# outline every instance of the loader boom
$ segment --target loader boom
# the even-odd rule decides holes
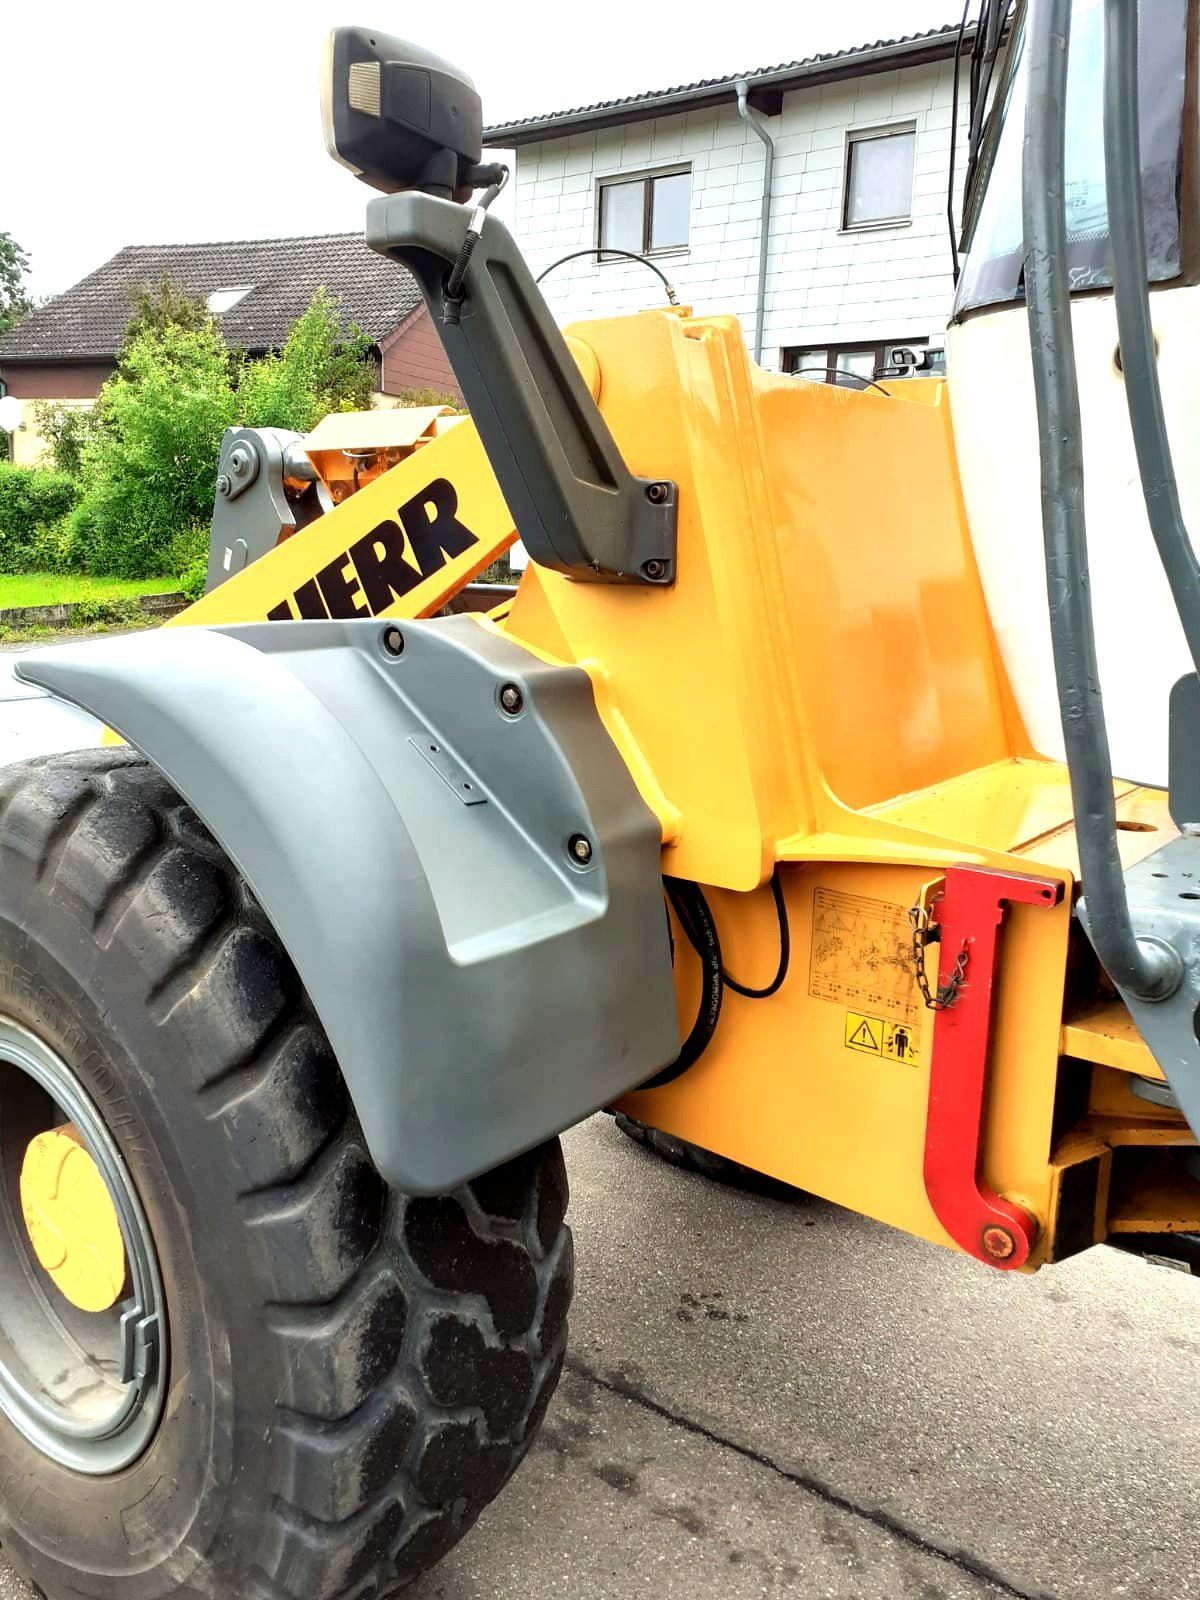
[[[176,626],[265,620],[429,616],[441,609],[449,598],[506,550],[516,539],[514,525],[473,425],[465,419],[393,467],[223,581],[172,621]]]

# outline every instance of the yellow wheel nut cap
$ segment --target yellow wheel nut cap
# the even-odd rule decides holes
[[[20,1193],[24,1220],[36,1258],[68,1301],[84,1311],[97,1312],[111,1308],[122,1295],[126,1277],[126,1255],[117,1212],[99,1168],[71,1124],[36,1135],[27,1146],[20,1177]]]

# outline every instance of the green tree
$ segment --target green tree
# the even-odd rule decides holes
[[[204,299],[191,295],[181,283],[164,274],[157,283],[140,285],[128,291],[131,311],[124,342],[127,349],[143,332],[162,333],[171,326],[199,332],[213,322]]]
[[[87,565],[93,572],[140,578],[164,572],[172,541],[184,528],[210,519],[219,447],[224,430],[236,420],[237,400],[232,386],[230,356],[210,318],[199,328],[170,323],[144,325],[125,345],[117,372],[102,390],[103,422],[83,450],[84,499],[76,514],[78,542],[87,552]]]
[[[235,423],[308,431],[325,413],[368,406],[376,378],[367,337],[355,329],[343,331],[335,301],[321,289],[293,327],[282,352],[253,360],[231,354],[206,308],[167,279],[137,294],[129,332],[114,376],[107,382],[87,423],[56,415],[49,435],[57,463],[76,466],[83,485],[83,498],[68,520],[63,549],[95,573],[137,578],[188,569],[190,584],[201,583],[220,444],[224,430]]]
[[[24,282],[29,266],[29,256],[8,232],[0,231],[0,335],[15,325],[30,311],[32,303],[25,289]]]
[[[40,400],[33,405],[33,424],[35,432],[46,441],[54,468],[77,478],[81,475],[85,449],[96,431],[103,426],[103,409],[99,404],[85,405]]]
[[[343,331],[337,300],[321,287],[293,327],[281,352],[244,363],[238,377],[239,413],[243,426],[278,427],[306,433],[329,412],[368,409],[377,378],[370,354],[371,339],[355,326]]]

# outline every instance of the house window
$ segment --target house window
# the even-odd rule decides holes
[[[214,315],[220,315],[234,307],[250,293],[253,286],[242,286],[213,290],[207,297],[207,309]]]
[[[911,214],[913,173],[915,149],[915,125],[848,133],[847,144],[842,226],[851,229],[909,221]]]
[[[791,348],[783,350],[782,371],[816,381],[834,383],[850,388],[868,388],[870,381],[895,379],[901,377],[942,375],[945,371],[944,349],[941,344],[929,345],[924,339],[909,339],[869,345],[839,345],[816,348]]]
[[[688,242],[691,169],[677,170],[602,181],[599,191],[599,247],[641,253],[686,248]]]

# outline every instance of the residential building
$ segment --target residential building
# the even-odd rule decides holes
[[[662,292],[642,263],[597,252],[604,246],[645,254],[697,311],[735,313],[765,367],[830,375],[836,366],[868,378],[889,367],[900,347],[939,370],[942,336],[953,296],[947,215],[953,94],[958,24],[923,34],[849,49],[777,66],[514,121],[486,130],[490,146],[516,148],[515,231],[536,275],[573,251],[586,252],[554,269],[542,284],[556,315],[565,322],[654,304]],[[970,29],[960,67],[960,151],[965,140]],[[765,215],[767,246],[760,308],[760,253]]]
[[[43,400],[90,404],[116,366],[131,311],[131,292],[169,279],[207,302],[228,344],[255,356],[281,347],[291,327],[322,286],[339,300],[342,318],[370,335],[378,371],[377,404],[408,390],[429,389],[457,396],[459,389],[413,276],[369,248],[360,233],[284,239],[127,247],[82,281],[37,309],[0,339],[0,390],[25,401],[25,427],[13,435],[13,459],[36,460],[45,448],[33,425],[33,406]]]

